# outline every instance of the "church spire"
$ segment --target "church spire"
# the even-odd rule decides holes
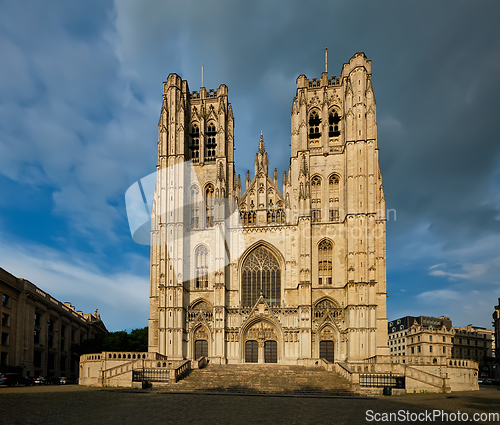
[[[263,133],[261,129],[261,134],[259,144],[259,148],[258,152],[261,154],[264,154],[265,152],[265,148],[264,144]]]
[[[255,175],[259,175],[260,173],[264,173],[264,175],[268,176],[268,168],[269,162],[267,153],[265,150],[263,135],[262,130],[261,133],[258,152],[256,153],[255,160]]]

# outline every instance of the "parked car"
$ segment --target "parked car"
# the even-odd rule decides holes
[[[63,384],[61,385],[68,384],[75,384],[76,382],[75,380],[67,377],[60,377],[59,380],[59,384]]]
[[[19,384],[25,385],[25,379],[17,374],[18,373],[7,373],[3,376],[5,377],[4,382],[6,385],[11,386],[16,386],[21,385]]]
[[[31,376],[26,376],[24,377],[25,385],[27,386],[34,385],[35,381],[34,383],[35,378]]]
[[[38,385],[46,385],[48,382],[47,378],[42,376],[38,376],[40,377],[36,377],[34,383]]]
[[[54,376],[50,376],[52,377],[48,377],[47,380],[49,385],[57,385],[61,382],[59,382],[59,378]]]
[[[6,380],[5,376],[2,374],[0,374],[0,385],[3,384],[7,383],[5,382]]]

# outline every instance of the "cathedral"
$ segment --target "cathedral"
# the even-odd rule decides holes
[[[276,168],[270,176],[264,137],[257,143],[253,174],[247,172],[244,183],[235,172],[234,153],[234,119],[227,86],[221,84],[218,89],[190,91],[188,83],[176,74],[170,74],[163,86],[163,101],[159,121],[158,162],[151,223],[151,268],[149,350],[176,360],[206,357],[213,363],[265,363],[302,364],[322,358],[330,362],[361,363],[373,356],[388,355],[386,305],[386,224],[384,195],[378,156],[376,121],[376,106],[371,77],[371,63],[363,53],[356,53],[343,67],[339,77],[329,77],[326,71],[319,78],[309,79],[304,75],[298,76],[296,93],[291,106],[290,162],[280,185]]]

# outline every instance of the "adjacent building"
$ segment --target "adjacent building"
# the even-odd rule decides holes
[[[27,280],[16,277],[0,267],[0,293],[2,300],[0,307],[1,322],[0,327],[1,340],[0,345],[0,373],[11,372],[16,372],[24,376],[59,376],[78,377],[79,369],[79,357],[72,352],[72,345],[81,343],[85,339],[92,338],[96,333],[107,332],[97,310],[92,314],[78,311],[68,302],[62,303]]]
[[[391,355],[396,363],[405,363],[407,357],[432,357],[435,362],[441,364],[441,359],[472,360],[479,364],[479,376],[488,377],[493,376],[493,367],[494,363],[493,352],[493,331],[471,325],[464,327],[453,327],[451,319],[442,315],[438,318],[423,316],[407,316],[389,322],[389,344]]]
[[[430,326],[437,328],[444,327],[448,329],[452,328],[452,322],[450,318],[443,316],[438,317],[440,318],[424,316],[407,316],[388,322],[388,341],[391,356],[403,356],[410,354],[407,349],[407,340],[408,330],[415,324],[422,326],[424,328],[429,328]]]
[[[500,301],[500,297],[498,300],[498,304],[495,308],[495,312],[493,314],[494,335],[495,351],[494,349],[495,363],[495,378],[500,378],[500,362],[499,364],[500,356]]]

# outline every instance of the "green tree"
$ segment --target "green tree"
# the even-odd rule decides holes
[[[143,328],[134,329],[129,333],[122,331],[110,332],[106,334],[97,334],[94,338],[83,341],[81,344],[72,344],[72,351],[79,356],[84,354],[99,353],[105,351],[116,351],[139,352],[144,352],[148,350],[148,327]]]

